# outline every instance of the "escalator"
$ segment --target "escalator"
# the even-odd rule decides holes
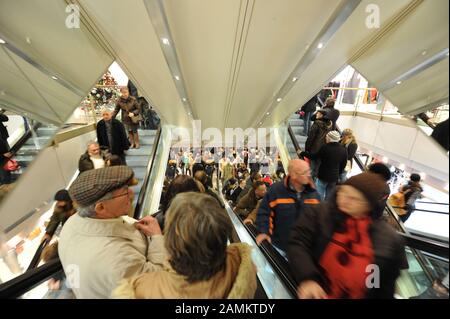
[[[58,276],[65,278],[61,264],[58,258],[42,264],[41,258],[41,254],[45,247],[50,244],[51,240],[43,240],[36,251],[25,273],[14,278],[4,283],[0,284],[0,298],[21,298],[25,299],[32,298],[43,298],[48,299],[59,298],[57,293],[50,291],[47,286],[48,280],[53,277]],[[149,199],[154,182],[151,177],[155,171],[160,169],[154,165],[157,165],[157,150],[161,143],[161,130],[156,131],[141,131],[142,148],[130,150],[127,159],[128,164],[132,167],[139,182],[135,187],[136,195],[133,202],[134,212],[134,217],[139,218],[145,214],[145,205]]]

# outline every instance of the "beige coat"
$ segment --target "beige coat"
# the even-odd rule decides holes
[[[65,272],[77,298],[109,298],[112,291],[122,279],[149,271],[154,271],[160,269],[166,258],[166,253],[162,235],[154,236],[150,239],[135,229],[133,224],[135,220],[126,216],[113,219],[104,219],[82,218],[76,213],[66,222],[61,232],[58,251]]]
[[[144,298],[148,299],[159,298],[186,299],[193,298],[198,299],[203,298],[216,299],[229,298],[227,299],[247,298],[253,298],[256,290],[256,269],[251,259],[251,247],[246,244],[232,244],[228,246],[227,251],[226,268],[208,280],[192,283],[187,282],[184,276],[176,273],[170,266],[168,262],[164,264],[164,269],[160,271],[145,274],[125,280],[121,284],[113,293],[113,297],[120,298]]]

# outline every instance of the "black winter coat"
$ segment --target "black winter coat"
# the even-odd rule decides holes
[[[311,206],[302,213],[291,231],[287,251],[291,268],[298,283],[307,280],[313,280],[319,283],[327,291],[325,276],[319,265],[320,259],[336,231],[339,231],[345,223],[346,215],[338,211],[335,205],[335,200],[330,203],[324,203],[315,206]],[[386,221],[379,219],[374,219],[369,229],[369,234],[374,254],[374,263],[379,267],[380,283],[379,288],[368,289],[366,298],[382,299],[393,298],[395,289],[395,283],[401,269],[407,268],[407,262],[404,247],[404,241]]]
[[[310,129],[305,145],[305,150],[312,154],[316,154],[325,143],[326,143],[325,138],[326,134],[330,131],[332,127],[332,123],[328,120],[316,119]]]
[[[81,173],[88,170],[94,169],[94,165],[87,151],[80,157],[79,162],[79,172]],[[107,152],[103,151],[101,151],[100,155],[101,155],[105,162],[108,158],[109,154]]]
[[[316,111],[317,97],[315,96],[312,98],[305,104],[301,107],[301,111],[306,112],[314,112]]]
[[[97,136],[98,142],[101,148],[107,148],[111,154],[118,155],[123,155],[125,150],[129,149],[130,144],[125,131],[124,125],[118,120],[112,119],[112,130],[113,146],[111,150],[111,146],[110,148],[107,132],[106,124],[104,120],[100,120],[97,124]]]
[[[335,183],[338,181],[340,174],[344,171],[347,161],[347,151],[345,147],[341,144],[337,142],[324,144],[317,154],[311,154],[311,159],[320,159],[321,163],[318,172],[318,178],[324,182]]]

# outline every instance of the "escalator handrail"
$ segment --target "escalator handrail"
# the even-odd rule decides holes
[[[50,236],[50,238],[46,238],[41,242],[36,251],[27,269],[27,271],[37,267],[41,259],[41,255],[43,251],[47,246],[51,240],[51,239],[53,235],[52,233]]]
[[[28,140],[32,135],[32,131],[36,131],[41,125],[40,123],[35,123],[32,129],[28,128],[16,143],[10,148],[10,152],[14,155],[17,153]]]
[[[288,132],[291,138],[293,144],[295,148],[297,154],[300,159],[300,155],[299,155],[302,150],[297,140],[290,124],[288,126]]]
[[[414,203],[427,204],[433,204],[438,205],[449,206],[449,203],[433,202],[432,202],[417,201]]]
[[[161,137],[161,127],[159,127],[156,134],[151,155],[150,157],[150,161],[147,166],[147,169],[143,183],[139,193],[138,199],[136,204],[133,217],[138,220],[142,215],[143,206],[148,187],[149,182],[150,178],[155,162],[156,153]]]
[[[450,213],[448,212],[436,211],[432,210],[416,209],[412,210],[414,211],[425,212],[432,213],[448,215]],[[401,206],[392,206],[392,208],[404,208]]]
[[[60,259],[56,258],[37,268],[32,269],[4,283],[0,284],[0,299],[11,299],[18,298],[27,292],[34,288],[54,275],[63,269]]]
[[[399,232],[397,233],[402,236],[405,240],[407,246],[411,248],[417,249],[417,250],[429,253],[448,259],[449,257],[449,245],[445,243],[436,241],[430,239],[426,239],[422,237],[412,235]]]
[[[286,260],[278,253],[268,241],[263,241],[258,247],[266,259],[278,276],[293,298],[296,298],[297,295],[296,290],[297,285],[295,281],[291,271]],[[235,214],[231,207],[227,203],[225,208],[231,212],[229,213],[236,215],[239,221],[243,226],[251,237],[256,244],[256,237],[258,233],[254,225],[248,225],[244,223],[240,217]]]

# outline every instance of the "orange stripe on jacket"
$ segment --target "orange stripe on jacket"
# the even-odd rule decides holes
[[[320,204],[320,201],[317,199],[311,198],[313,199],[306,199],[302,202],[305,204]]]
[[[281,198],[274,200],[269,203],[269,207],[273,208],[279,204],[291,204],[295,203],[295,200],[292,198]]]

